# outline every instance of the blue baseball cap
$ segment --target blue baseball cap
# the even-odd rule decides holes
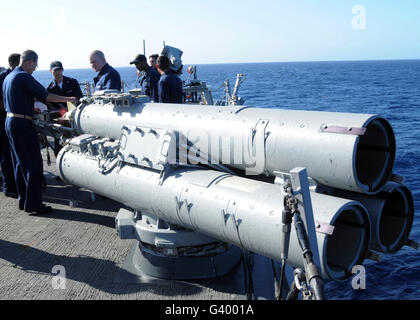
[[[59,61],[53,61],[50,65],[50,70],[52,70],[52,71],[56,69],[63,69],[63,66],[61,62]]]

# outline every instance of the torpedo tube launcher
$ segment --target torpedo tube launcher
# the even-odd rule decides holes
[[[66,135],[73,129],[73,136],[59,154],[57,160],[57,172],[63,180],[120,202],[135,211],[121,209],[116,220],[117,229],[121,238],[138,240],[137,261],[144,272],[157,277],[185,279],[217,276],[228,273],[239,260],[238,247],[280,261],[281,255],[282,211],[284,207],[283,185],[275,177],[282,176],[297,167],[305,167],[308,175],[317,183],[317,190],[311,190],[310,196],[316,232],[316,240],[320,271],[323,277],[334,280],[342,280],[350,277],[353,266],[361,264],[370,250],[393,254],[407,243],[414,214],[413,198],[407,186],[389,181],[395,157],[395,138],[390,124],[383,117],[376,115],[236,107],[198,106],[150,103],[147,97],[134,94],[104,93],[96,96],[85,98],[70,117],[72,128],[65,129]],[[304,263],[295,230],[291,228],[287,263],[295,267],[303,267]],[[273,178],[271,183],[256,180],[260,173]],[[186,164],[180,161],[180,149],[188,152]],[[173,148],[177,150],[176,157],[172,153]],[[212,261],[209,268],[209,255]]]
[[[227,165],[247,170],[248,175],[264,173],[275,176],[277,172],[287,172],[296,167],[306,167],[311,178],[321,184],[341,189],[371,194],[378,192],[383,186],[392,172],[395,155],[395,138],[390,124],[383,118],[378,115],[271,109],[244,107],[223,107],[146,103],[147,99],[140,97],[136,98],[129,94],[112,94],[95,97],[77,109],[74,116],[74,127],[79,134],[88,133],[98,136],[119,139],[122,126],[141,126],[183,132],[197,149],[208,151],[208,140],[228,138],[227,145],[223,143],[212,143],[219,147],[224,147],[228,150],[235,150],[236,157],[224,159],[226,152],[221,152],[212,158]],[[262,159],[256,163],[247,160],[246,155],[251,154],[249,148],[255,148],[256,155],[262,154]],[[234,137],[245,138],[245,143],[239,143],[243,148],[237,152],[238,144]]]
[[[369,196],[360,193],[348,192],[341,190],[318,185],[314,191],[319,193],[326,194],[353,200],[360,202],[370,212],[371,222],[371,238],[369,247],[373,250],[384,253],[395,253],[403,246],[411,243],[408,239],[412,225],[414,216],[414,201],[411,192],[406,186],[389,180],[377,195]]]

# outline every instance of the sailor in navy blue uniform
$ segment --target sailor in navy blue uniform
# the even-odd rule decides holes
[[[156,66],[157,60],[159,56],[158,54],[153,54],[149,56],[149,61],[150,67],[154,68],[157,72],[157,68]],[[160,75],[159,76],[160,78]]]
[[[138,80],[142,90],[142,94],[149,96],[152,101],[157,102],[159,101],[158,88],[158,84],[160,76],[156,69],[152,68],[153,67],[148,66],[146,57],[142,54],[138,54],[133,61],[130,62],[130,64],[135,64],[137,70],[141,73]]]
[[[180,78],[173,73],[170,69],[170,61],[168,57],[162,55],[158,58],[157,62],[157,66],[158,70],[161,75],[160,79],[158,83],[159,98],[159,102],[164,103],[183,103],[182,86],[182,82]]]
[[[60,61],[53,61],[50,65],[50,71],[55,79],[51,82],[47,88],[47,92],[62,96],[71,97],[76,97],[79,101],[83,96],[80,86],[77,80],[72,78],[67,77],[63,75],[64,68]],[[60,117],[63,113],[59,111],[62,110],[65,112],[68,111],[66,104],[60,103],[51,103],[52,107],[50,111],[57,111],[57,113],[51,117],[54,119]],[[55,138],[54,141],[54,153],[57,158],[58,153],[62,147],[59,142],[59,139]]]
[[[94,71],[99,72],[97,76],[94,78],[95,90],[115,89],[121,92],[121,79],[119,73],[107,63],[104,54],[98,50],[94,50],[90,55],[90,63]]]
[[[47,91],[54,94],[69,97],[76,97],[79,101],[83,96],[80,86],[77,80],[63,75],[63,71],[64,71],[62,63],[59,61],[53,61],[50,65],[50,71],[54,77],[54,81],[51,82],[47,88]],[[57,103],[51,103],[57,109],[63,107],[67,108],[65,105]]]
[[[34,115],[34,99],[44,102],[75,102],[78,100],[74,97],[64,97],[49,93],[46,90],[41,84],[32,77],[33,71],[37,68],[38,58],[37,54],[33,50],[28,50],[22,53],[20,66],[16,67],[5,79],[3,85],[4,103],[7,114],[5,126],[10,145],[19,202],[19,209],[24,210],[29,213],[42,214],[51,212],[52,208],[42,203],[42,183],[43,177],[42,160],[37,132],[32,124],[32,118]]]
[[[9,56],[8,60],[10,68],[0,73],[0,167],[2,172],[3,178],[2,185],[0,185],[0,189],[4,192],[5,196],[14,198],[18,198],[17,187],[16,187],[9,143],[5,128],[6,112],[4,108],[3,99],[3,92],[2,87],[4,80],[8,74],[10,74],[14,68],[18,66],[20,61],[20,54],[13,53]]]

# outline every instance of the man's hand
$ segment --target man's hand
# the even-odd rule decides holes
[[[66,102],[72,102],[77,104],[78,103],[78,99],[75,97],[68,97],[68,101]]]

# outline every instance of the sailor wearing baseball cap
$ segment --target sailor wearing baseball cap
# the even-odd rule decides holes
[[[63,75],[64,68],[60,61],[53,61],[50,65],[50,71],[54,78],[54,81],[51,82],[47,88],[47,91],[55,94],[69,97],[73,96],[80,100],[83,96],[81,91],[80,86],[77,80]],[[60,108],[60,104],[54,104],[56,108]]]
[[[83,96],[80,86],[77,80],[63,75],[64,69],[62,63],[59,61],[53,61],[50,65],[50,71],[54,78],[54,80],[49,84],[47,88],[47,92],[62,96],[69,97],[75,97],[78,99],[77,104]],[[57,111],[57,117],[59,117],[63,114],[68,111],[66,103],[51,103],[52,107],[52,111]],[[61,145],[59,143],[59,139],[55,139],[55,145],[54,152],[56,156],[61,149]]]
[[[138,54],[130,64],[134,64],[138,71],[139,76],[138,81],[142,90],[142,93],[150,97],[151,101],[158,102],[159,98],[158,93],[158,88],[157,86],[160,76],[156,70],[148,65],[146,57],[142,54]]]

